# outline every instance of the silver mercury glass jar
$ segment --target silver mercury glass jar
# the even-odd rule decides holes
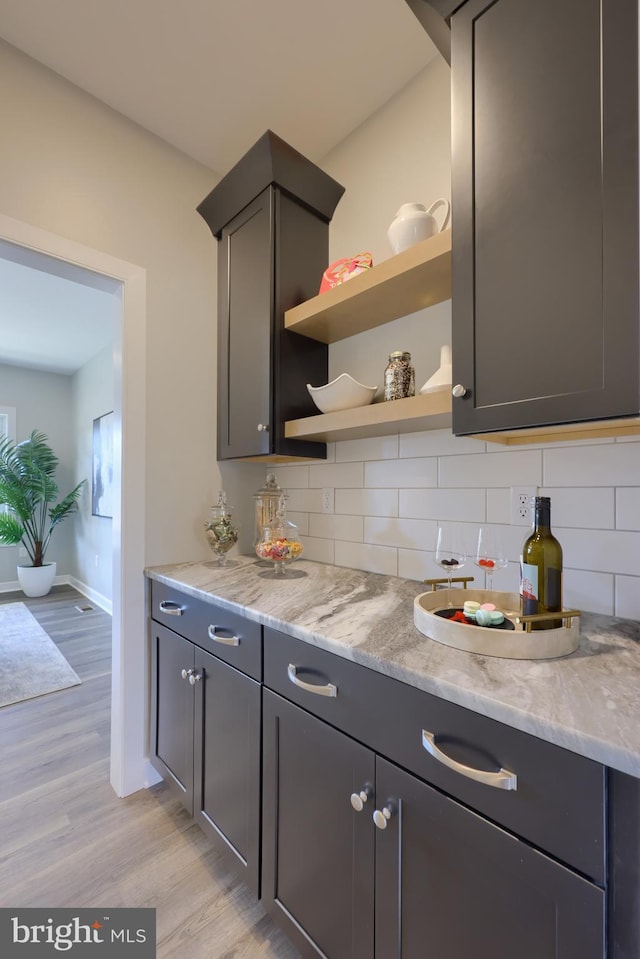
[[[389,354],[389,361],[384,373],[384,401],[406,398],[415,396],[415,372],[411,362],[411,353],[404,351],[395,351]]]

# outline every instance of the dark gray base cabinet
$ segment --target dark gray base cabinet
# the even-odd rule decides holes
[[[349,796],[368,789],[373,797],[374,754],[368,749],[265,688],[263,695],[264,752],[263,759],[263,904],[305,957],[325,956],[329,959],[372,959],[374,939],[374,830],[369,813],[355,814]]]
[[[233,864],[253,891],[259,894],[261,688],[260,684],[166,627],[151,621],[151,762],[169,785],[176,789],[189,813]]]
[[[264,845],[263,902],[276,921],[283,926],[304,957],[336,959],[424,959],[426,955],[447,959],[600,959],[604,953],[604,891],[467,808],[277,695],[264,691]],[[352,807],[350,796],[369,793],[359,812]],[[373,812],[377,818],[385,828],[376,828]]]
[[[459,435],[638,415],[640,408],[638,267],[638,6],[634,0],[469,0],[451,17],[453,255],[452,266],[452,311],[453,381],[467,391],[453,400],[453,429]]]

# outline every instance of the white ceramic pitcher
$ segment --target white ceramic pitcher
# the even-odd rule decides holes
[[[421,203],[405,203],[399,209],[387,232],[388,238],[394,253],[399,253],[418,242],[444,230],[448,223],[450,215],[450,202],[444,198],[437,198],[428,209]],[[444,207],[445,211],[440,227],[433,213],[440,207]]]

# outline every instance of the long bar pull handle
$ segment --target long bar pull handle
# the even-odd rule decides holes
[[[431,756],[448,768],[472,780],[500,789],[517,790],[517,774],[503,768],[496,772],[486,771],[467,766],[446,755],[435,743],[435,735],[427,730],[422,730],[422,746]]]
[[[170,601],[161,601],[159,604],[159,610],[163,613],[174,616],[181,616],[183,613],[184,609],[185,608],[174,602]]]
[[[288,664],[288,678],[292,683],[308,692],[318,695],[336,698],[338,691],[337,686],[330,683],[323,685],[310,684],[298,678],[297,673],[298,667],[293,664]]]
[[[214,625],[209,625],[208,630],[208,635],[211,640],[223,644],[233,646],[238,646],[241,640],[237,635],[227,636],[218,635],[218,630],[224,628]]]

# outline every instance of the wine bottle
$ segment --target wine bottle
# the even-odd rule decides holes
[[[550,497],[535,497],[535,523],[533,531],[524,543],[521,560],[520,590],[523,615],[562,611],[562,547],[550,530]],[[544,629],[557,628],[562,625],[562,619],[531,624],[533,629]]]

